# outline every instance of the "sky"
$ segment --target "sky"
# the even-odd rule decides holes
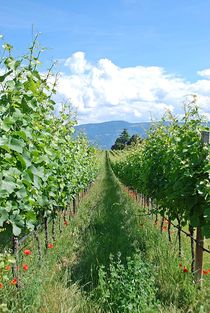
[[[57,70],[61,72],[57,88],[56,102],[69,100],[78,113],[78,123],[101,122],[111,120],[123,120],[131,122],[149,121],[151,117],[158,120],[167,108],[179,115],[183,112],[183,103],[190,94],[197,94],[201,111],[210,121],[210,38],[209,34],[210,24],[210,0],[178,0],[174,1],[166,0],[64,0],[0,0],[1,5],[0,16],[0,33],[4,35],[5,40],[13,45],[16,55],[24,54],[32,39],[32,26],[34,33],[41,32],[40,43],[48,49],[42,57],[43,70],[54,60],[58,60]]]

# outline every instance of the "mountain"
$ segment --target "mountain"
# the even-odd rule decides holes
[[[78,135],[80,133],[85,133],[89,139],[90,143],[102,149],[110,149],[111,147],[114,143],[116,139],[123,130],[125,128],[127,129],[130,135],[137,134],[139,134],[143,139],[146,135],[146,131],[150,128],[151,123],[149,122],[137,123],[131,123],[124,121],[108,121],[108,122],[88,124],[79,125],[75,127],[75,135]],[[208,126],[210,127],[210,122],[208,122]]]
[[[131,123],[123,121],[111,121],[107,122],[90,124],[79,125],[75,127],[76,132],[76,135],[81,132],[86,134],[91,144],[93,144],[98,147],[102,149],[110,149],[111,147],[114,143],[116,139],[123,130],[125,128],[127,129],[130,135],[137,134],[138,134],[142,137],[145,137],[146,133],[150,126],[150,122],[138,123]]]

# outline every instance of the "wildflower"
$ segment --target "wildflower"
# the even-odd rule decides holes
[[[12,285],[17,285],[17,279],[15,277],[11,282]]]
[[[166,228],[168,227],[164,226],[163,225],[162,230],[166,231],[168,229]]]
[[[7,271],[11,270],[11,266],[10,265],[6,265],[5,268],[6,272]]]
[[[187,268],[184,266],[183,272],[186,273],[188,273],[189,272]]]
[[[181,268],[182,267],[182,263],[179,263],[179,267]]]
[[[26,271],[29,269],[28,265],[26,264],[23,265],[23,270]]]
[[[3,283],[0,282],[0,288],[1,290],[4,286]]]
[[[208,273],[210,273],[210,269],[208,269]]]
[[[53,243],[49,243],[48,246],[49,249],[55,248],[54,247]]]
[[[65,219],[64,224],[66,227],[68,224],[68,223]]]
[[[209,271],[208,273],[208,270],[204,270],[202,271],[203,275],[208,275]]]
[[[31,255],[31,251],[27,249],[25,249],[23,253],[26,255]]]

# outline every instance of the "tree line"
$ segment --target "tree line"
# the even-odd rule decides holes
[[[136,144],[142,142],[142,141],[141,137],[137,134],[130,136],[127,130],[128,129],[123,129],[123,130],[120,134],[115,141],[116,142],[112,145],[111,150],[123,150],[126,146],[130,146],[134,144]]]

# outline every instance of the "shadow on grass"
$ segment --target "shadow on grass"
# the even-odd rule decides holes
[[[85,246],[79,258],[79,262],[71,269],[71,280],[79,282],[81,286],[84,290],[88,291],[97,286],[98,278],[98,269],[102,264],[107,269],[110,261],[110,254],[112,254],[115,258],[120,251],[121,255],[121,259],[123,263],[127,256],[131,254],[134,250],[134,248],[128,232],[123,229],[126,221],[126,217],[124,214],[125,199],[121,197],[122,193],[119,184],[111,170],[108,160],[106,158],[105,173],[100,190],[101,194],[100,199],[96,205],[97,209],[94,215],[94,218],[91,224],[83,235],[82,244]]]

